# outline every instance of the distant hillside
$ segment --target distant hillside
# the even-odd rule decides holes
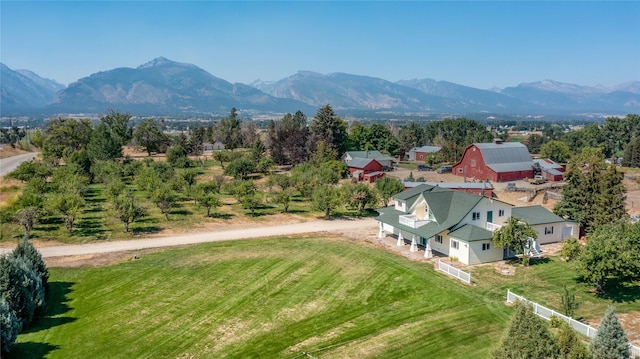
[[[538,108],[550,110],[575,111],[589,112],[587,111],[602,112],[612,111],[631,113],[637,113],[640,109],[640,82],[636,81],[617,86],[613,88],[591,87],[562,83],[549,80],[521,84],[515,87],[509,87],[502,90],[501,94],[528,101],[530,108]]]
[[[107,107],[138,114],[211,113],[227,113],[231,107],[256,110],[281,112],[285,111],[309,110],[308,106],[293,100],[276,98],[244,84],[232,84],[213,75],[194,65],[174,62],[161,57],[135,68],[119,68],[94,74],[71,84],[65,89],[57,93],[49,108],[58,111],[75,112],[103,112]]]
[[[640,113],[640,81],[634,81],[607,88],[600,86],[593,87],[562,83],[549,80],[522,84],[504,89],[484,90],[433,79],[402,80],[395,83],[380,78],[342,73],[322,74],[304,70],[281,80],[272,82],[257,81],[249,85],[227,82],[192,64],[180,63],[160,57],[136,68],[118,68],[96,73],[70,84],[67,88],[52,80],[45,79],[27,70],[14,71],[2,64],[0,115],[11,115],[39,111],[44,114],[69,113],[104,113],[108,108],[138,115],[226,115],[232,107],[251,113],[263,113],[278,114],[300,110],[311,116],[326,103],[342,113],[365,113],[370,115],[411,114],[534,114],[555,115]]]
[[[0,62],[0,103],[3,114],[16,112],[27,111],[45,106],[50,102],[56,92],[64,88],[65,86],[53,80],[43,78],[28,70],[13,70]]]

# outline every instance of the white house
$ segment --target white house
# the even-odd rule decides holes
[[[405,241],[411,243],[411,251],[417,251],[419,247],[425,250],[425,257],[431,257],[433,251],[446,255],[468,265],[496,261],[515,256],[510,249],[495,248],[492,242],[493,232],[502,226],[510,216],[516,216],[524,220],[537,230],[540,243],[549,243],[562,240],[567,237],[578,235],[577,223],[566,221],[540,206],[525,207],[518,209],[512,205],[489,197],[424,184],[404,191],[394,197],[394,206],[378,209],[379,237],[389,234],[398,237],[398,245],[404,245]]]

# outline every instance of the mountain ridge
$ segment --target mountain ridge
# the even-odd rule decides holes
[[[47,112],[87,112],[101,113],[110,108],[141,114],[226,114],[231,107],[257,112],[277,113],[314,110],[329,103],[336,111],[441,113],[482,112],[505,113],[545,113],[606,112],[631,113],[640,111],[640,81],[631,81],[610,87],[569,84],[547,79],[506,88],[484,90],[458,84],[426,78],[393,82],[374,77],[337,72],[326,74],[303,70],[277,81],[255,81],[249,84],[231,83],[212,74],[193,64],[176,62],[163,57],[157,57],[134,68],[121,67],[95,73],[77,80],[66,87],[52,80],[43,78],[28,70],[12,70],[2,63],[2,94],[1,109],[3,114],[38,109]]]

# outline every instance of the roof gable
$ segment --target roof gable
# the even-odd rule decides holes
[[[355,158],[348,162],[348,167],[357,168],[364,168],[366,167],[373,162],[377,163],[378,165],[382,166],[378,161],[374,159],[360,158]]]

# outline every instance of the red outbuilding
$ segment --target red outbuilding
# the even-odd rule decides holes
[[[358,179],[359,181],[364,179],[364,176],[376,172],[383,172],[383,165],[375,159],[361,158],[353,158],[348,165],[349,171],[351,176]]]
[[[464,152],[462,159],[452,167],[452,173],[456,175],[479,180],[490,180],[496,182],[503,182],[519,180],[534,177],[534,164],[526,146],[518,142],[508,142],[504,143],[496,139],[493,143],[475,143],[467,147]]]

